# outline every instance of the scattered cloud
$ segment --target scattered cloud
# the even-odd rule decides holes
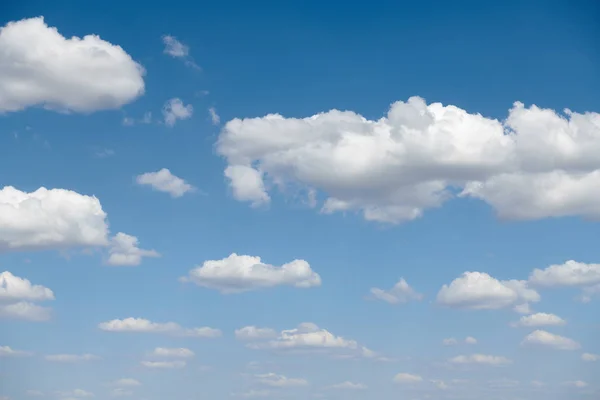
[[[129,317],[124,319],[116,319],[98,324],[98,328],[104,331],[111,332],[153,333],[162,334],[168,334],[178,336],[194,337],[213,338],[220,337],[222,334],[220,330],[208,327],[192,328],[183,328],[178,324],[173,322],[157,323],[146,319]]]
[[[234,198],[239,201],[251,202],[252,207],[257,207],[269,204],[270,202],[270,198],[265,187],[262,174],[261,172],[251,167],[242,165],[233,165],[226,168],[224,173],[225,177],[229,180],[229,184]]]
[[[454,338],[446,338],[444,339],[443,339],[442,343],[447,346],[451,346],[459,344],[458,343],[458,341]]]
[[[181,358],[189,358],[194,357],[195,353],[191,350],[187,348],[166,348],[158,347],[153,350],[152,355],[158,357]]]
[[[106,264],[113,266],[136,266],[141,264],[142,258],[147,257],[151,257],[153,258],[160,257],[160,254],[154,250],[146,250],[138,248],[139,241],[137,237],[120,232],[113,237],[111,239],[109,250],[109,257]]]
[[[600,361],[600,355],[596,354],[588,353],[584,353],[581,355],[581,359],[584,361],[591,362]]]
[[[219,125],[220,123],[220,116],[219,116],[215,107],[211,107],[208,109],[212,124],[215,125]]]
[[[283,285],[301,288],[309,288],[321,285],[321,277],[311,269],[309,263],[303,260],[294,260],[279,267],[262,263],[260,257],[232,254],[226,258],[219,260],[206,260],[202,265],[191,270],[188,277],[184,277],[181,281],[190,281],[199,286],[218,290],[223,294],[237,293]]]
[[[188,119],[192,116],[193,112],[193,107],[191,104],[185,105],[180,98],[173,98],[168,100],[163,107],[162,114],[163,112],[164,121],[167,126],[172,127],[176,124],[177,120],[183,120]]]
[[[404,384],[410,384],[419,383],[423,381],[423,379],[421,376],[407,373],[399,373],[394,376],[393,380],[395,383]]]
[[[17,357],[30,356],[33,354],[30,352],[19,350],[15,350],[8,346],[0,346],[0,357]]]
[[[184,361],[143,361],[142,360],[141,365],[148,368],[163,369],[173,369],[182,368],[186,366],[188,364]]]
[[[296,378],[289,378],[282,375],[278,375],[274,373],[269,373],[265,374],[261,374],[255,375],[256,380],[260,383],[268,386],[281,388],[288,387],[308,386],[308,381],[304,379]]]
[[[94,393],[81,389],[73,389],[75,390],[65,391],[61,391],[57,392],[57,395],[64,398],[81,398],[94,397]]]
[[[0,304],[0,318],[19,319],[37,322],[41,322],[49,320],[52,314],[52,308],[39,306],[30,302],[20,301],[20,302],[8,304]]]
[[[31,389],[33,390],[26,390],[25,394],[28,396],[37,397],[44,396],[44,392],[43,392],[39,390],[35,390]]]
[[[156,172],[148,172],[137,176],[136,179],[137,184],[151,186],[154,190],[170,194],[174,198],[178,198],[189,192],[193,191],[194,187],[186,182],[186,181],[172,174],[170,170],[166,168],[163,168]]]
[[[464,341],[466,345],[467,344],[477,344],[478,342],[476,338],[469,336],[470,337],[466,337]]]
[[[51,309],[34,304],[33,302],[51,301],[55,299],[53,291],[41,285],[33,285],[29,280],[15,276],[10,271],[5,271],[0,274],[0,318],[20,319],[39,322],[48,320],[51,316]]]
[[[465,272],[462,276],[451,282],[450,285],[443,285],[437,296],[437,302],[442,305],[449,307],[472,309],[497,309],[513,307],[519,304],[539,301],[540,297],[538,293],[529,287],[526,281],[513,280],[503,281],[497,280],[486,273],[478,272]]]
[[[329,389],[344,390],[364,390],[368,388],[367,386],[361,383],[355,383],[350,381],[346,381],[341,383],[340,383],[329,386]]]
[[[31,251],[53,249],[64,249],[74,247],[86,247],[104,246],[108,244],[108,224],[106,220],[106,214],[103,210],[99,201],[96,197],[83,195],[73,191],[61,189],[47,189],[42,187],[35,191],[29,193],[18,190],[11,186],[7,186],[0,190],[0,251]]]
[[[125,126],[132,126],[142,124],[146,125],[147,124],[153,123],[152,112],[148,111],[149,112],[145,112],[142,118],[137,119],[132,117],[127,117],[127,116],[123,118],[122,123]]]
[[[261,328],[253,326],[247,326],[242,328],[235,330],[235,335],[238,340],[250,341],[255,340],[269,339],[277,337],[278,333],[274,330],[270,328]]]
[[[373,297],[386,302],[392,304],[406,303],[412,300],[421,300],[423,297],[423,295],[418,293],[412,288],[409,285],[404,278],[401,278],[399,282],[396,283],[392,289],[386,291],[382,289],[376,288],[371,288],[370,292]]]
[[[518,321],[512,322],[510,325],[514,327],[529,327],[552,326],[561,326],[566,324],[565,320],[553,314],[545,313],[537,313],[530,315],[521,317]]]
[[[54,362],[69,363],[73,363],[85,361],[97,360],[100,358],[94,354],[80,354],[82,355],[74,354],[61,354],[47,355],[43,358],[48,361]]]
[[[189,53],[189,47],[178,40],[173,36],[169,35],[165,35],[161,38],[165,47],[163,52],[168,55],[175,58],[182,59],[186,66],[199,70],[202,69],[194,62]]]
[[[122,378],[113,382],[112,385],[120,387],[132,387],[141,386],[141,382],[135,379],[131,378]]]
[[[110,396],[115,397],[124,397],[133,396],[134,394],[133,390],[122,388],[112,388],[110,392]]]
[[[144,93],[143,67],[132,59],[120,46],[112,44],[95,35],[87,35],[82,38],[72,37],[68,39],[61,35],[56,28],[48,26],[42,16],[10,22],[0,29],[0,53],[4,54],[0,61],[0,113],[19,111],[32,106],[42,106],[48,109],[86,113],[106,109],[114,109],[131,102]]]
[[[575,380],[577,381],[570,381],[564,382],[565,385],[574,387],[579,388],[584,388],[588,386],[588,383],[584,381],[580,380]]]
[[[471,355],[460,355],[453,358],[449,360],[450,363],[455,364],[472,364],[489,365],[496,366],[505,365],[513,362],[505,357],[492,355],[478,354],[473,354]]]
[[[542,330],[536,330],[525,337],[521,344],[524,345],[534,345],[547,347],[556,349],[561,350],[576,350],[580,348],[580,344],[573,340],[569,338],[558,335]]]

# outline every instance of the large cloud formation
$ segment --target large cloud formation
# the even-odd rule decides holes
[[[104,109],[114,109],[132,101],[144,93],[143,67],[133,60],[131,56],[120,47],[103,40],[98,35],[87,35],[82,38],[76,37],[66,38],[60,34],[56,28],[48,26],[42,17],[10,22],[0,29],[0,113],[19,111],[31,106],[41,105],[47,108],[63,111],[88,112]]]
[[[392,104],[386,116],[378,120],[369,120],[354,112],[333,110],[301,119],[272,114],[261,118],[233,119],[225,125],[218,139],[217,150],[227,161],[226,175],[236,198],[256,205],[269,203],[272,188],[301,190],[307,192],[314,206],[314,192],[321,193],[326,197],[321,207],[322,212],[360,211],[367,220],[395,223],[405,222],[421,216],[426,209],[440,206],[458,191],[458,196],[477,198],[489,203],[501,218],[523,220],[567,216],[600,217],[600,204],[597,200],[600,184],[600,113],[557,112],[516,102],[510,110],[506,119],[501,121],[470,113],[455,106],[437,103],[427,104],[423,98],[412,97],[406,102],[400,101]]]

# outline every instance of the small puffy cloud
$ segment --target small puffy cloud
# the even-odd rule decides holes
[[[581,355],[581,359],[584,361],[591,362],[600,361],[600,355],[596,354],[588,353],[584,353]]]
[[[529,288],[526,281],[513,280],[501,281],[490,276],[489,274],[480,272],[465,272],[462,276],[451,282],[450,285],[443,285],[437,296],[437,302],[442,305],[455,308],[476,309],[497,309],[513,307],[519,304],[531,302],[538,302],[540,298],[539,294],[534,290]]]
[[[301,323],[297,328],[281,331],[275,339],[260,341],[255,341],[246,345],[252,349],[268,350],[284,352],[319,352],[342,358],[358,357],[371,358],[378,358],[374,352],[363,346],[359,345],[356,341],[337,336],[313,323]]]
[[[178,324],[173,322],[159,323],[150,321],[146,319],[129,317],[124,319],[116,319],[98,324],[98,328],[104,331],[111,332],[153,333],[162,334],[168,334],[178,336],[196,337],[213,338],[221,336],[221,331],[210,327],[188,328],[183,328]]]
[[[471,355],[460,355],[453,358],[449,360],[450,363],[455,364],[473,364],[486,365],[499,366],[509,364],[513,362],[505,357],[492,355],[478,354],[473,354]]]
[[[235,330],[235,335],[238,340],[242,340],[246,341],[268,339],[274,338],[278,335],[276,331],[270,328],[261,328],[254,326],[247,326],[242,328]]]
[[[60,397],[67,398],[81,398],[94,397],[94,393],[81,389],[73,389],[75,390],[67,391],[61,391],[57,393]]]
[[[467,344],[477,344],[478,342],[476,338],[469,336],[470,337],[466,337],[464,341],[466,345]]]
[[[270,390],[262,389],[260,390],[252,389],[245,392],[239,393],[233,393],[232,395],[237,397],[248,398],[257,398],[268,397],[272,395],[272,393]]]
[[[517,305],[512,309],[516,312],[520,314],[530,314],[533,312],[529,303],[524,303],[522,304]]]
[[[187,363],[184,361],[143,361],[142,360],[141,365],[148,368],[161,369],[172,369],[181,368],[185,367]]]
[[[165,124],[170,127],[174,126],[177,120],[183,120],[187,119],[191,117],[193,113],[193,106],[190,104],[185,106],[181,99],[177,98],[172,98],[166,102],[164,106],[162,111],[164,119]]]
[[[138,248],[139,241],[137,237],[120,232],[113,237],[111,239],[109,250],[109,257],[106,264],[113,266],[136,266],[140,264],[143,257],[160,257],[160,254],[154,250],[146,250]]]
[[[200,286],[218,290],[222,293],[236,293],[284,285],[300,288],[309,288],[321,285],[321,277],[311,269],[309,263],[303,260],[294,260],[279,267],[262,263],[260,257],[233,254],[221,260],[209,260],[189,272],[189,276],[181,280],[190,281]]]
[[[39,306],[30,302],[20,301],[20,302],[8,304],[0,304],[0,318],[19,319],[36,322],[41,322],[49,320],[52,314],[52,308]]]
[[[0,357],[15,357],[30,356],[33,354],[30,352],[19,350],[15,350],[8,346],[0,346]]]
[[[124,388],[114,388],[110,390],[110,396],[115,397],[123,397],[132,396],[135,394],[132,390]]]
[[[26,279],[17,277],[8,271],[0,272],[0,302],[19,300],[34,301],[40,301],[53,300],[55,299],[53,291],[41,285],[32,285],[30,281]]]
[[[386,302],[392,304],[406,303],[412,300],[420,300],[424,297],[411,288],[404,278],[401,278],[400,281],[395,284],[393,288],[387,291],[379,288],[371,288],[370,292],[372,296],[378,299]]]
[[[53,362],[72,363],[80,362],[85,361],[96,360],[100,358],[92,354],[85,354],[80,354],[82,355],[74,354],[63,354],[45,355],[45,360]]]
[[[399,373],[394,376],[393,380],[395,383],[404,384],[410,384],[419,383],[423,381],[423,379],[421,376],[407,373]]]
[[[482,200],[492,206],[500,218],[526,220],[567,216],[600,217],[600,209],[594,189],[600,185],[600,161],[597,156],[600,146],[599,113],[588,112],[581,114],[567,110],[563,113],[515,102],[504,119],[493,119],[450,105],[427,103],[421,97],[412,97],[405,101],[394,102],[381,118],[371,120],[351,111],[330,110],[303,118],[288,118],[275,113],[255,118],[234,119],[226,123],[219,136],[217,152],[227,160],[227,168],[255,168],[260,179],[271,183],[270,190],[284,190],[289,186],[317,190],[326,198],[320,210],[325,213],[357,211],[367,220],[391,223],[401,223],[419,218],[426,210],[440,206],[453,197],[457,187],[460,191],[458,198],[468,197]],[[232,180],[230,184],[235,192],[235,186],[243,181]],[[249,197],[241,201],[256,201]]]
[[[220,123],[220,116],[219,116],[215,107],[211,107],[208,109],[212,124],[215,125],[219,125]]]
[[[272,373],[263,374],[255,375],[256,380],[260,383],[268,386],[281,388],[288,387],[308,386],[308,381],[304,379],[296,378],[289,378],[285,376]]]
[[[584,388],[588,386],[588,383],[584,381],[580,380],[575,380],[577,381],[568,381],[563,383],[567,386],[571,386],[577,388]]]
[[[233,196],[236,200],[250,202],[253,207],[269,204],[271,199],[266,190],[262,174],[260,171],[250,166],[234,165],[226,168],[224,172],[225,177],[229,180],[229,184],[232,190]]]
[[[0,108],[0,112],[20,111],[28,107],[39,105],[51,109],[86,113],[106,109],[114,109],[133,101],[144,93],[144,68],[119,46],[108,42],[95,35],[87,35],[82,38],[76,37],[66,38],[60,34],[57,28],[48,26],[42,16],[10,22],[0,29]]]
[[[329,386],[329,389],[342,390],[364,390],[368,388],[367,386],[361,383],[355,383],[350,381],[347,381]]]
[[[9,185],[0,190],[0,251],[27,251],[51,249],[63,249],[73,247],[85,247],[104,246],[108,244],[108,225],[105,214],[99,201],[96,197],[84,195],[69,190],[40,188],[33,192],[23,192]]]
[[[132,387],[141,386],[141,382],[135,379],[131,378],[122,378],[117,380],[112,383],[114,386],[123,387]]]
[[[538,313],[530,315],[521,317],[518,321],[510,323],[512,327],[529,327],[552,326],[561,326],[566,324],[565,320],[553,314],[545,313]]]
[[[440,389],[441,390],[445,390],[449,388],[449,387],[444,381],[440,380],[433,380],[433,379],[429,381],[436,386],[436,388]]]
[[[536,330],[525,337],[521,344],[524,345],[534,345],[547,347],[556,349],[561,350],[576,350],[580,348],[580,344],[573,340],[569,338],[558,335],[542,330]]]
[[[166,348],[158,347],[153,350],[152,355],[158,357],[181,358],[189,358],[194,357],[195,353],[191,350],[187,348]]]
[[[590,264],[569,260],[563,264],[557,265],[552,265],[544,269],[534,269],[530,276],[529,280],[532,284],[543,287],[578,287],[582,288],[582,294],[579,299],[583,302],[589,302],[594,294],[600,293],[600,264]]]
[[[190,56],[189,51],[189,47],[178,40],[173,36],[169,35],[165,35],[161,38],[165,47],[163,52],[168,55],[172,57],[182,59],[186,66],[196,69],[201,69],[193,60]]]
[[[443,339],[442,343],[447,346],[457,345],[458,343],[458,341],[454,338],[447,338]]]
[[[189,192],[193,191],[194,187],[186,182],[186,181],[172,174],[170,170],[166,168],[163,168],[156,172],[148,172],[137,176],[136,179],[137,184],[151,186],[154,190],[170,194],[174,198],[178,198]]]

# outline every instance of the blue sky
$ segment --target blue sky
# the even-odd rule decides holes
[[[600,357],[599,333],[600,259],[597,249],[600,186],[599,7],[593,2],[424,2],[318,3],[216,2],[182,6],[135,2],[31,1],[0,6],[0,285],[0,399],[107,399],[117,397],[140,399],[320,398],[325,399],[594,399],[599,395]]]

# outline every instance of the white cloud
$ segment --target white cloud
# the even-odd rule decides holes
[[[318,190],[328,196],[320,210],[324,212],[360,211],[367,220],[398,223],[416,219],[427,209],[440,206],[453,196],[451,187],[463,189],[459,197],[478,198],[490,204],[501,218],[518,219],[532,219],[566,216],[600,217],[600,208],[594,188],[600,186],[600,161],[597,156],[600,146],[600,115],[595,113],[578,114],[566,110],[564,116],[551,110],[515,103],[503,121],[472,114],[455,106],[437,103],[427,104],[420,97],[412,97],[406,102],[400,101],[392,104],[386,116],[376,120],[369,120],[354,112],[333,110],[301,119],[272,114],[259,118],[234,119],[226,123],[218,139],[217,152],[227,159],[228,167],[255,168],[258,176],[273,183],[273,188],[296,186]]]
[[[177,120],[183,120],[187,119],[191,117],[193,113],[193,106],[190,104],[184,105],[181,99],[177,98],[172,98],[166,102],[164,106],[162,111],[164,119],[166,125],[170,127],[174,126]]]
[[[568,381],[563,383],[568,386],[572,386],[578,388],[584,388],[588,386],[587,382],[581,380],[578,380],[574,381]]]
[[[131,378],[122,378],[113,382],[114,387],[115,386],[124,387],[130,387],[141,386],[141,382],[135,379]]]
[[[553,314],[545,313],[538,313],[530,315],[521,317],[518,321],[510,323],[512,327],[528,327],[551,326],[561,326],[566,324],[565,320]]]
[[[447,338],[443,339],[442,343],[447,346],[457,345],[458,343],[458,341],[454,338]]]
[[[193,60],[190,56],[189,51],[189,47],[178,40],[174,36],[168,35],[164,35],[162,39],[165,46],[164,53],[176,58],[182,59],[185,63],[186,66],[196,69],[201,69]]]
[[[74,354],[63,354],[45,355],[45,360],[54,362],[73,363],[84,361],[96,360],[100,358],[92,354],[87,354],[80,354],[82,355]]]
[[[430,382],[434,384],[437,388],[441,390],[445,390],[449,388],[449,387],[444,381],[440,380],[430,380]]]
[[[71,190],[41,188],[31,193],[23,192],[8,185],[0,190],[0,251],[13,250],[28,251],[50,249],[62,249],[71,247],[102,246],[107,245],[108,226],[105,213],[97,197],[82,195]]]
[[[112,44],[95,35],[66,38],[61,35],[57,29],[46,24],[43,17],[39,17],[10,22],[0,29],[0,112],[19,111],[31,106],[41,105],[47,108],[63,111],[92,112],[97,110],[118,108],[134,100],[144,93],[143,68],[130,57],[120,46]]]
[[[215,125],[219,125],[220,123],[220,116],[219,116],[215,107],[211,107],[208,109],[212,124]]]
[[[172,174],[170,170],[166,168],[163,168],[156,172],[149,172],[136,176],[136,182],[140,185],[148,185],[157,191],[168,193],[174,198],[178,198],[189,192],[193,191],[194,187],[186,182],[186,181]]]
[[[418,383],[423,381],[423,379],[421,376],[407,373],[397,373],[393,379],[395,383],[405,384],[409,384]]]
[[[269,390],[260,390],[252,389],[250,390],[242,393],[238,393],[232,394],[232,395],[240,397],[249,398],[268,397],[273,393]]]
[[[94,397],[94,394],[88,391],[80,389],[73,389],[75,390],[67,391],[63,391],[56,393],[60,396],[66,398],[77,398]]]
[[[522,340],[522,345],[536,345],[549,347],[560,350],[575,350],[581,348],[580,344],[573,340],[559,335],[553,334],[549,332],[541,330],[536,330],[525,337],[523,341]]]
[[[581,359],[584,361],[591,362],[600,361],[600,355],[596,354],[588,353],[584,353],[581,355]]]
[[[197,337],[213,338],[221,336],[221,331],[210,327],[188,328],[183,328],[178,324],[173,322],[157,323],[146,319],[129,317],[124,319],[116,319],[98,324],[98,328],[104,331],[113,332],[124,332],[147,333],[169,334],[178,336]]]
[[[308,381],[304,379],[296,378],[289,378],[285,376],[272,373],[263,374],[255,375],[258,382],[265,385],[273,387],[277,387],[281,388],[286,387],[293,387],[306,386],[308,385]]]
[[[30,356],[33,354],[30,352],[12,349],[11,347],[7,346],[0,346],[0,357],[15,357]]]
[[[233,196],[237,200],[250,202],[253,207],[257,207],[271,203],[270,202],[270,197],[267,193],[261,172],[251,167],[242,165],[234,165],[226,167],[224,174],[229,181]]]
[[[0,302],[17,300],[38,301],[53,300],[55,299],[53,291],[41,285],[32,285],[30,281],[26,279],[17,277],[8,271],[0,272]]]
[[[512,309],[516,312],[520,314],[530,314],[533,312],[529,303],[525,303],[517,305]]]
[[[110,392],[110,396],[114,397],[118,397],[133,396],[134,394],[135,393],[131,390],[123,388],[113,388]]]
[[[142,360],[141,365],[148,368],[165,369],[170,369],[181,368],[185,367],[187,363],[184,361],[143,361]]]
[[[47,321],[51,318],[52,312],[51,308],[39,306],[30,302],[20,301],[20,302],[8,304],[0,304],[0,318],[4,318],[19,319],[37,322]]]
[[[187,348],[166,348],[158,347],[153,350],[152,354],[153,356],[162,357],[185,358],[189,358],[194,357],[195,353],[191,350]]]
[[[550,287],[577,287],[592,286],[600,283],[600,264],[588,264],[570,260],[560,265],[552,265],[544,269],[535,269],[531,274],[529,279],[531,283],[539,286]]]
[[[355,357],[376,358],[377,356],[374,352],[363,346],[359,345],[356,341],[337,336],[313,323],[301,323],[297,328],[281,331],[275,339],[248,343],[247,347],[254,349],[272,350],[286,352],[321,352],[344,358],[349,357]]]
[[[471,355],[460,355],[450,359],[450,363],[457,364],[470,364],[491,365],[495,366],[504,365],[512,363],[513,362],[505,357],[492,355],[478,354],[473,354]]]
[[[294,260],[279,267],[262,263],[260,257],[233,254],[221,260],[209,260],[189,272],[189,276],[181,280],[190,281],[200,286],[218,290],[224,293],[236,293],[270,287],[285,285],[293,286],[299,288],[309,288],[321,285],[321,277],[312,270],[308,262],[301,260]]]
[[[396,283],[392,289],[386,291],[382,289],[376,288],[371,288],[370,291],[371,295],[380,300],[387,302],[391,304],[406,303],[412,300],[420,300],[423,298],[422,294],[418,293],[412,288],[409,285],[404,278],[401,278],[399,282]]]
[[[278,335],[276,331],[270,328],[261,328],[253,326],[247,326],[242,328],[235,330],[235,335],[237,339],[242,340],[254,340],[269,339],[274,338]]]
[[[466,345],[467,344],[477,344],[478,342],[476,338],[469,336],[470,337],[466,337],[464,341]]]
[[[154,250],[145,250],[138,247],[139,242],[137,237],[120,232],[113,237],[111,239],[107,264],[113,266],[136,266],[140,264],[143,257],[160,257],[160,254]]]
[[[538,388],[545,386],[545,383],[537,380],[534,380],[530,382],[531,385]]]
[[[355,383],[350,381],[346,381],[341,383],[332,385],[329,387],[330,389],[343,390],[364,390],[368,388],[367,386],[361,383]]]
[[[497,280],[486,273],[478,272],[465,272],[462,276],[451,282],[450,285],[444,285],[437,294],[437,303],[450,307],[473,309],[497,309],[511,307],[522,303],[535,302],[540,300],[539,294],[534,290],[529,288],[526,281],[513,280],[503,281]]]

